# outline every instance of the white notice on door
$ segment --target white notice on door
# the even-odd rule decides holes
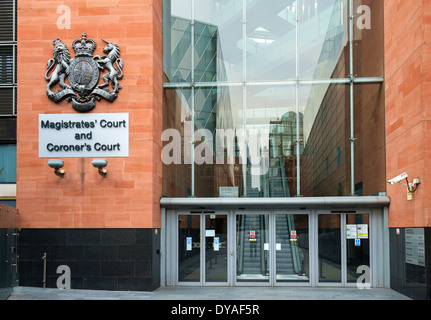
[[[186,250],[188,251],[192,251],[192,237],[187,237],[186,242]]]
[[[220,245],[219,241],[219,237],[214,237],[214,243],[213,241],[214,247],[214,251],[219,251],[219,243]]]
[[[206,237],[214,237],[215,235],[215,230],[206,230]]]
[[[347,239],[356,239],[357,237],[357,226],[353,224],[349,224],[346,226],[347,234]]]
[[[358,238],[361,239],[368,239],[368,225],[366,224],[358,224],[357,226],[358,234]]]

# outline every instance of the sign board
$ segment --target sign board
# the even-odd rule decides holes
[[[368,225],[366,224],[358,224],[357,227],[357,234],[359,239],[368,239]]]
[[[186,240],[186,250],[188,251],[192,251],[192,237],[187,237]]]
[[[238,187],[219,187],[219,197],[222,198],[238,198],[239,191]]]
[[[357,226],[354,224],[350,224],[346,225],[347,237],[347,239],[356,239],[357,237]]]
[[[39,114],[39,157],[43,158],[98,157],[129,157],[129,113],[105,113],[101,114],[93,113],[87,114]]]
[[[347,224],[346,227],[346,238],[349,239],[368,239],[368,225],[366,224]]]
[[[250,233],[250,237],[249,241],[256,241],[256,235],[254,230],[251,230]]]
[[[406,263],[421,266],[425,266],[425,241],[424,228],[405,228],[405,243]]]
[[[219,251],[220,246],[219,237],[214,237],[214,241],[213,243],[214,247],[214,251]]]

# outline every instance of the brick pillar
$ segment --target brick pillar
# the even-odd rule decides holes
[[[21,263],[20,285],[39,285],[40,273],[40,259],[44,252],[48,252],[49,280],[48,286],[55,286],[56,267],[61,264],[70,265],[72,275],[72,288],[95,288],[128,290],[157,287],[158,275],[157,231],[161,225],[159,200],[162,192],[161,160],[162,102],[162,0],[73,0],[64,2],[33,0],[18,0],[18,31],[17,156],[17,206],[20,211],[19,225],[22,230],[20,259]],[[91,163],[91,158],[64,158],[66,175],[62,178],[57,177],[47,163],[47,159],[38,157],[38,114],[78,114],[66,100],[56,104],[47,98],[45,74],[48,60],[53,57],[53,40],[58,37],[68,47],[73,59],[72,42],[84,33],[98,43],[94,55],[103,55],[104,39],[118,44],[124,64],[124,76],[117,100],[112,103],[103,100],[97,103],[92,113],[129,113],[129,156],[121,158],[108,158],[108,174],[106,178],[101,177]],[[70,29],[59,27],[60,17],[67,13],[60,8],[64,3],[70,11]]]
[[[388,180],[404,172],[408,173],[409,183],[414,178],[421,178],[421,183],[412,201],[407,201],[407,186],[396,184],[387,186],[387,192],[391,200],[389,212],[389,223],[391,239],[391,283],[392,287],[414,298],[430,299],[431,285],[430,272],[431,258],[425,253],[425,264],[406,262],[406,254],[413,250],[417,255],[418,247],[407,243],[406,238],[414,231],[405,228],[414,228],[423,233],[425,237],[421,250],[429,253],[431,237],[431,106],[431,47],[429,40],[431,33],[431,19],[430,2],[410,0],[400,1],[385,0],[385,45],[386,153],[386,171]],[[408,287],[404,286],[406,282],[410,283]]]

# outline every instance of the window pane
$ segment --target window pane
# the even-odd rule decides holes
[[[16,183],[16,145],[0,145],[0,183]]]
[[[277,282],[309,282],[309,240],[308,215],[296,215],[290,214],[288,215],[276,215],[276,276]]]
[[[195,81],[200,82],[223,81],[240,81],[243,77],[243,44],[242,1],[199,0],[194,2],[195,6],[195,31],[194,35],[195,39],[195,58],[194,62],[195,72]]]
[[[354,12],[355,16],[354,23],[354,44],[353,48],[354,64],[354,75],[358,77],[382,77],[384,73],[384,30],[383,23],[384,19],[383,2],[382,0],[354,0]]]
[[[12,84],[14,83],[13,74],[14,63],[13,56],[13,51],[14,47],[12,46],[0,46],[0,84]]]
[[[348,76],[349,69],[348,25],[347,21],[348,11],[347,0],[303,0],[299,10],[299,71],[301,79],[317,79],[344,78]]]
[[[289,1],[272,0],[270,4],[265,0],[260,0],[247,3],[246,14],[247,37],[246,42],[247,68],[247,80],[278,80],[295,79],[296,73],[295,65],[296,45],[295,2]]]
[[[300,97],[300,106],[303,117],[303,135],[304,147],[301,157],[301,194],[308,197],[323,196],[345,196],[350,195],[350,132],[349,85],[326,85],[320,84],[311,86],[301,86]]]
[[[295,103],[295,86],[249,86],[247,89],[246,128],[248,140],[245,147],[247,151],[246,192],[247,197],[290,197],[296,195],[296,158],[297,122]]]
[[[0,1],[0,41],[12,41],[14,40],[13,29],[14,22],[13,17],[13,7],[14,0],[4,0]]]
[[[14,107],[13,106],[13,98],[14,90],[11,88],[1,88],[0,86],[0,115],[9,115],[13,114]]]
[[[178,281],[183,282],[199,282],[200,280],[200,215],[180,215],[178,218]]]
[[[226,87],[198,88],[195,91],[195,153],[195,194],[199,197],[219,197],[223,196],[234,197],[239,197],[243,191],[243,174],[240,145],[240,135],[243,124],[243,111],[242,87]]]
[[[192,127],[191,116],[191,89],[170,89],[164,91],[163,108],[163,127],[164,131],[162,135],[163,147],[162,153],[163,171],[163,195],[169,197],[184,197],[191,196],[191,153],[192,149],[191,138]]]
[[[228,282],[228,262],[228,238],[227,215],[218,215],[212,214],[210,215],[205,215],[205,228],[206,232],[205,243],[205,282]]]
[[[357,243],[355,246],[355,239],[347,239],[347,282],[357,282],[357,280],[362,273],[357,273],[358,266],[365,266],[370,267],[370,249],[369,236],[370,232],[369,223],[369,214],[347,214],[346,219],[347,219],[346,223],[349,225],[355,225],[361,228],[360,230],[357,230],[357,236],[360,240],[359,245]]]
[[[385,172],[385,117],[384,94],[384,84],[359,84],[354,87],[354,115],[355,123],[354,127],[355,143],[355,194],[359,196],[371,196],[386,191],[387,186]]]
[[[318,265],[319,271],[319,282],[341,282],[341,216],[338,214],[323,214],[318,216],[318,253],[319,261]]]
[[[191,43],[192,32],[191,21],[191,0],[165,0],[163,4],[164,16],[164,39],[163,43],[164,47],[164,71],[167,78],[164,82],[178,82],[191,81],[191,50],[192,52]]]
[[[236,232],[237,244],[237,282],[257,282],[269,282],[269,272],[270,268],[269,263],[269,224],[268,215],[238,215],[237,218]]]

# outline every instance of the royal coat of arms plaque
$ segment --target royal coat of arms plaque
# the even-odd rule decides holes
[[[119,82],[123,77],[123,62],[120,56],[120,50],[117,44],[102,39],[107,45],[103,50],[104,56],[92,56],[97,46],[96,42],[92,39],[87,39],[87,35],[84,33],[81,39],[75,39],[72,44],[75,54],[75,58],[71,58],[69,51],[66,45],[58,38],[53,41],[53,58],[48,61],[45,78],[48,83],[46,90],[48,98],[57,103],[65,99],[72,102],[72,106],[76,111],[83,112],[91,111],[96,106],[96,101],[100,101],[102,98],[112,102],[116,99],[121,88]],[[57,92],[53,91],[53,87],[59,83],[60,88]],[[104,73],[102,77],[104,83],[99,85],[100,73]],[[109,90],[109,84],[112,88],[112,91]],[[66,77],[69,82],[69,84],[66,83]]]

